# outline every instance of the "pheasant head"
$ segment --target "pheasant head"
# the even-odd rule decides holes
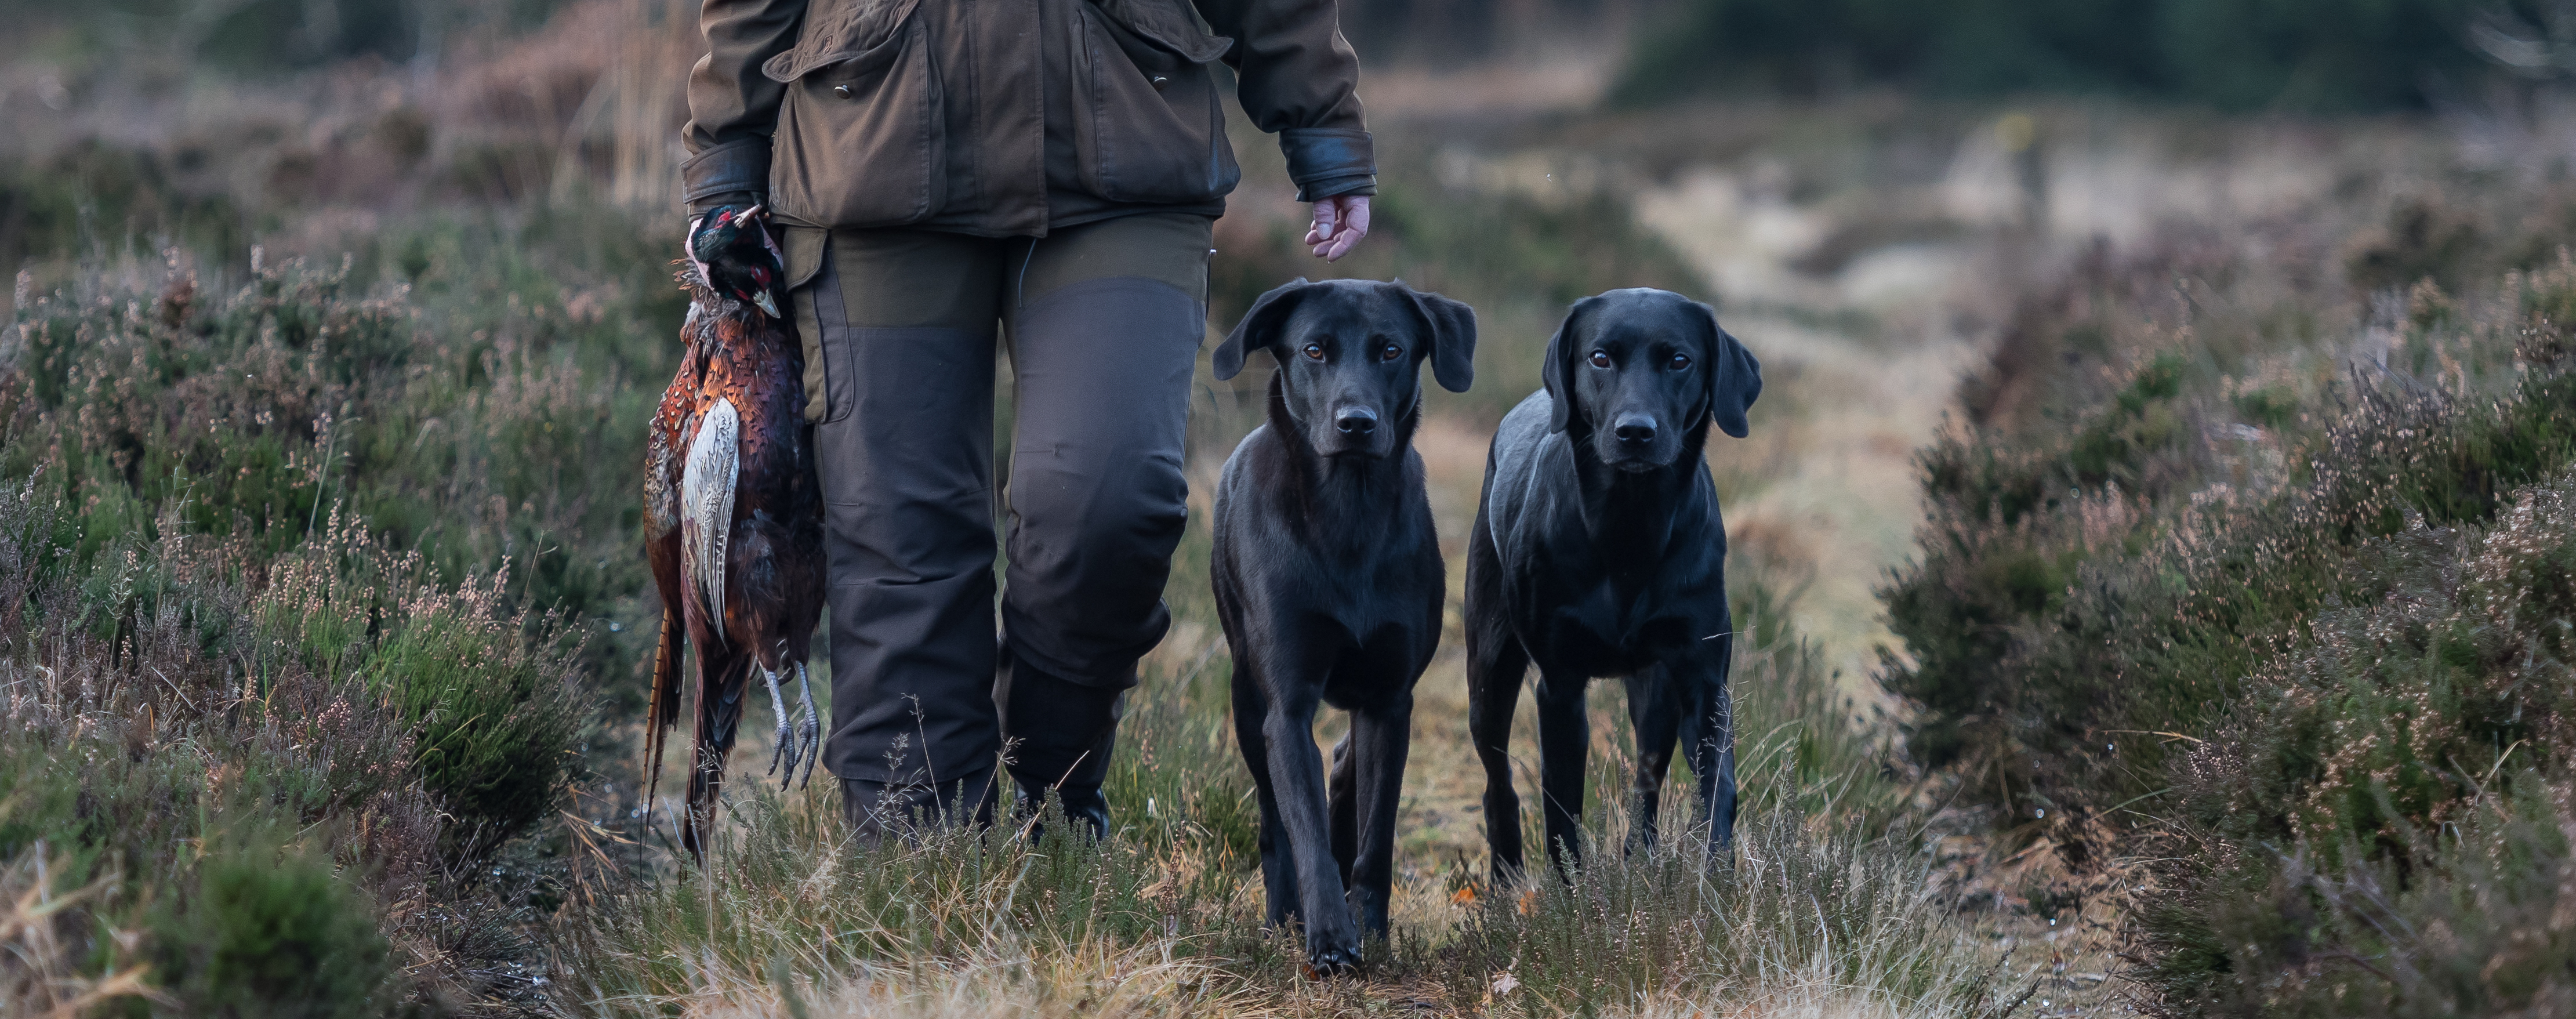
[[[725,206],[709,212],[693,225],[688,252],[708,285],[715,292],[756,306],[772,318],[782,318],[777,295],[783,278],[783,256],[768,229],[762,205],[745,207]]]

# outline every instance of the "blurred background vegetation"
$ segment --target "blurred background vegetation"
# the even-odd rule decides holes
[[[1486,884],[1455,634],[1423,683],[1400,849],[1398,937],[1366,980],[1300,983],[1293,944],[1261,932],[1248,786],[1232,748],[1199,526],[1174,564],[1174,633],[1154,654],[1112,781],[1122,835],[1106,847],[969,835],[871,851],[840,845],[830,791],[743,791],[717,867],[686,873],[645,817],[635,736],[655,605],[635,554],[641,421],[676,358],[674,144],[696,13],[682,0],[275,0],[49,5],[0,1],[0,268],[15,273],[0,331],[0,909],[0,1012],[151,1015],[1028,1013],[1489,1014],[2558,1015],[2573,1007],[2576,775],[2570,323],[2576,323],[2576,4],[2453,0],[1344,0],[1384,168],[1374,237],[1339,266],[1313,262],[1275,149],[1238,119],[1247,181],[1218,227],[1211,328],[1295,275],[1397,277],[1474,303],[1483,329],[1476,391],[1432,394],[1419,445],[1455,564],[1493,422],[1536,385],[1536,355],[1569,301],[1614,286],[1659,285],[1712,301],[1767,369],[1752,439],[1712,450],[1733,546],[1749,850],[1712,873],[1667,853],[1603,854],[1571,883],[1522,894]],[[1258,417],[1258,373],[1196,392],[1192,491]],[[1625,720],[1605,690],[1586,816],[1605,847],[1621,840]]]

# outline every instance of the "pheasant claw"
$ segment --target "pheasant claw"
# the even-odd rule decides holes
[[[800,662],[797,667],[803,713],[800,736],[805,748],[805,773],[802,781],[809,784],[812,771],[819,760],[821,744],[819,721],[819,715],[812,697],[810,678],[805,665]]]
[[[786,774],[782,779],[782,789],[793,779],[799,758],[799,748],[792,735],[790,707],[780,687],[777,674],[766,668],[762,669],[777,716],[778,723],[775,735],[773,761],[767,774],[777,775],[783,762]]]

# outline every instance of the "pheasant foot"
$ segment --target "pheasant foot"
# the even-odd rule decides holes
[[[778,719],[774,742],[773,759],[768,774],[777,775],[783,762],[785,774],[782,778],[782,788],[793,782],[799,760],[801,748],[792,730],[790,705],[782,692],[776,672],[763,668],[762,672]]]
[[[821,741],[820,736],[819,715],[812,697],[810,678],[805,663],[799,661],[797,668],[803,712],[803,718],[798,734],[805,747],[805,772],[803,782],[810,783],[811,774],[820,756]]]

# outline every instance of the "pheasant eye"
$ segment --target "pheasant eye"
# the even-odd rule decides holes
[[[1301,351],[1309,360],[1323,361],[1325,354],[1324,348],[1318,343],[1309,343],[1304,345]]]
[[[1605,351],[1595,350],[1589,355],[1589,363],[1596,368],[1611,368],[1611,359]]]
[[[1676,353],[1671,356],[1667,367],[1672,370],[1680,370],[1688,367],[1691,363],[1691,359],[1686,354]]]
[[[1403,352],[1400,347],[1389,342],[1381,348],[1381,360],[1390,361],[1397,359]]]

